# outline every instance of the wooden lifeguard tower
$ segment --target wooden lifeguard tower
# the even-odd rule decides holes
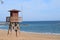
[[[19,17],[18,15],[19,11],[20,13],[21,11],[14,9],[10,10],[9,9],[10,15],[10,17],[6,17],[6,22],[10,23],[9,24],[8,34],[9,34],[9,30],[12,31],[12,29],[15,29],[13,28],[19,24],[20,25],[19,22],[22,22],[22,17]],[[20,31],[20,27],[19,29],[20,26],[18,28]],[[12,25],[13,23],[14,27]],[[15,31],[17,31],[16,29]],[[16,34],[17,36],[17,33]]]

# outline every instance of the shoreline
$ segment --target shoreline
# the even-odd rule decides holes
[[[43,33],[33,32],[21,31],[20,32],[26,33],[37,34],[41,34],[52,35],[60,35],[60,33],[48,33],[50,32]],[[7,31],[9,30],[4,29],[0,29],[0,30]]]
[[[39,34],[29,32],[25,32],[21,31],[20,34],[18,33],[16,38],[16,33],[13,31],[11,31],[13,32],[8,35],[7,34],[7,30],[4,30],[0,29],[0,40],[60,40],[60,35],[47,34],[43,34],[39,33]]]
[[[26,33],[37,34],[43,34],[54,35],[60,35],[60,33],[49,33],[45,32],[47,33],[42,33],[32,32],[20,31]]]

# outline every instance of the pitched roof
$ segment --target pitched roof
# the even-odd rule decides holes
[[[17,12],[21,12],[21,11],[14,9],[8,11],[11,12],[15,12],[13,11]]]

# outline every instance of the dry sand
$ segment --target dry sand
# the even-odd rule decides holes
[[[48,34],[35,34],[33,33],[21,32],[19,36],[19,33],[17,37],[16,37],[15,32],[12,32],[12,35],[11,32],[8,36],[7,33],[7,31],[1,30],[0,31],[0,40],[60,40],[60,35],[56,35]]]

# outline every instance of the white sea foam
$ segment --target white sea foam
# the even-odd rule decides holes
[[[51,33],[45,32],[47,33],[42,33],[32,32],[20,31],[26,33],[37,34],[43,34],[54,35],[60,35],[60,33]],[[1,30],[9,31],[7,29],[0,29]]]
[[[0,25],[0,27],[7,27],[4,25]]]
[[[9,31],[7,29],[0,29],[1,30]]]
[[[45,32],[47,33],[42,33],[32,32],[20,31],[23,32],[27,33],[38,34],[43,34],[54,35],[60,35],[60,33],[51,33]]]

